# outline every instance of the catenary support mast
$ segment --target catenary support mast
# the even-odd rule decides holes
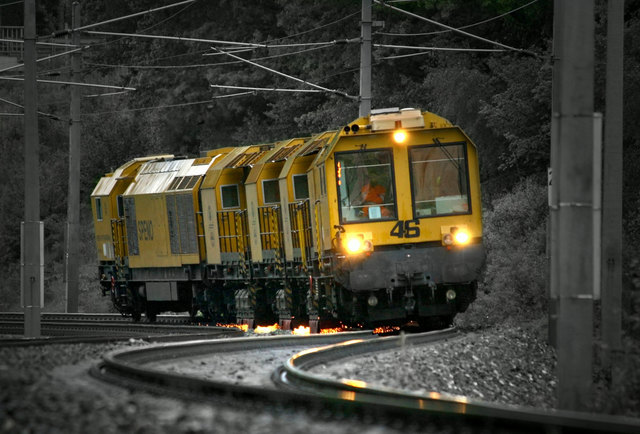
[[[24,0],[24,130],[25,188],[24,192],[25,210],[25,219],[21,227],[21,291],[22,305],[24,309],[24,333],[26,337],[39,337],[41,332],[40,316],[43,305],[43,261],[43,242],[44,236],[43,223],[40,219],[39,142],[38,127],[36,70],[36,13],[35,0]]]
[[[66,311],[70,313],[78,312],[79,276],[80,210],[80,152],[81,130],[80,116],[81,98],[81,87],[72,85],[71,92],[69,138],[69,179],[67,205],[66,258],[65,278],[66,282]],[[71,81],[80,81],[80,74],[81,52],[75,52],[71,58]],[[80,26],[80,6],[79,2],[74,2],[72,8],[72,28],[74,29]],[[77,46],[80,44],[80,34],[75,30],[72,34],[72,43]]]
[[[587,410],[591,407],[592,389],[593,313],[593,192],[594,95],[594,0],[559,0],[562,4],[554,20],[561,20],[562,32],[560,43],[562,56],[558,76],[559,113],[555,113],[558,122],[556,134],[559,142],[551,157],[558,159],[553,164],[554,187],[557,195],[557,244],[553,251],[554,275],[551,279],[556,286],[551,292],[559,295],[558,304],[557,348],[558,358],[558,403],[561,409]]]
[[[624,0],[608,0],[607,21],[607,52],[605,133],[603,163],[603,215],[602,242],[603,246],[602,269],[602,340],[604,344],[604,361],[609,366],[615,359],[614,355],[621,347],[622,243],[622,182],[623,160],[623,47],[624,25]],[[617,377],[614,371],[613,380]]]
[[[372,91],[371,92],[372,63],[372,0],[362,0],[361,25],[361,53],[360,76],[360,92],[359,115],[361,117],[368,116],[371,111],[371,105]]]

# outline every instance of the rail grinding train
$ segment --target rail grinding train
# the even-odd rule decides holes
[[[464,311],[476,296],[478,274],[484,260],[478,159],[475,145],[460,128],[432,113],[414,109],[377,109],[338,130],[271,143],[215,149],[193,159],[164,154],[133,159],[100,179],[91,196],[102,294],[110,296],[116,309],[138,321],[144,313],[150,322],[162,311],[188,311],[192,316],[213,322],[278,323],[284,330],[303,322],[309,324],[313,333],[331,321],[372,326],[451,321],[456,313]]]

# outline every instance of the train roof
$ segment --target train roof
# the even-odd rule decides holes
[[[91,195],[94,196],[106,196],[110,194],[118,181],[126,179],[134,175],[134,169],[143,163],[155,160],[163,160],[176,158],[171,154],[164,154],[162,155],[158,155],[136,158],[127,162],[121,166],[112,173],[106,175],[99,180]]]
[[[219,154],[212,157],[206,157],[187,159],[177,159],[161,161],[150,161],[144,164],[141,169],[135,180],[127,189],[123,195],[155,194],[173,190],[181,190],[193,188],[201,176],[205,175],[207,171],[213,162],[223,155]]]

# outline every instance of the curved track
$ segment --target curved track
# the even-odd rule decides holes
[[[408,417],[415,417],[420,414],[464,418],[474,426],[480,425],[506,429],[515,432],[568,432],[585,433],[622,432],[635,433],[640,432],[640,421],[635,419],[564,411],[546,411],[530,408],[501,405],[478,401],[472,401],[464,397],[445,396],[435,392],[428,394],[410,393],[387,388],[373,387],[364,382],[355,379],[338,381],[318,375],[311,374],[307,370],[316,365],[335,362],[344,358],[380,351],[385,351],[399,348],[405,345],[420,345],[453,336],[456,329],[447,329],[442,331],[383,338],[373,341],[352,341],[300,353],[289,359],[274,377],[274,381],[287,389],[302,391],[334,399],[341,399],[365,405],[372,405],[389,410],[395,407],[398,412],[406,412]]]
[[[640,423],[633,419],[559,411],[543,411],[535,409],[505,406],[470,400],[463,397],[446,397],[435,392],[425,395],[372,387],[361,381],[353,380],[334,381],[306,372],[313,366],[367,353],[393,349],[406,345],[419,345],[453,337],[456,332],[455,328],[442,331],[375,339],[370,333],[347,333],[306,337],[288,336],[238,339],[219,341],[194,341],[121,351],[106,355],[102,363],[92,369],[92,376],[130,388],[141,389],[163,394],[171,393],[188,399],[205,400],[227,400],[233,398],[250,401],[255,405],[284,405],[339,418],[353,416],[383,424],[403,425],[427,423],[447,429],[473,431],[479,428],[493,432],[640,432]],[[278,390],[215,381],[153,369],[144,365],[164,359],[190,358],[218,352],[252,350],[282,346],[326,346],[307,350],[292,357],[273,376],[274,381],[282,387]]]

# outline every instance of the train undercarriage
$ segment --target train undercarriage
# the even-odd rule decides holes
[[[114,307],[124,315],[131,315],[136,322],[145,314],[149,321],[155,321],[157,314],[164,311],[189,312],[194,322],[246,324],[250,327],[278,323],[282,329],[291,329],[303,324],[309,324],[312,332],[337,325],[374,327],[381,326],[402,326],[410,322],[425,327],[450,324],[457,312],[464,312],[476,297],[477,285],[475,276],[483,258],[482,246],[478,245],[455,252],[437,248],[403,248],[377,252],[365,257],[330,256],[325,259],[321,268],[315,263],[312,271],[304,268],[302,263],[288,263],[283,267],[275,267],[271,264],[250,265],[233,263],[216,266],[193,266],[176,270],[130,270],[125,265],[101,264],[103,294],[110,294]],[[183,280],[174,280],[178,275]],[[145,280],[135,278],[143,276]]]

